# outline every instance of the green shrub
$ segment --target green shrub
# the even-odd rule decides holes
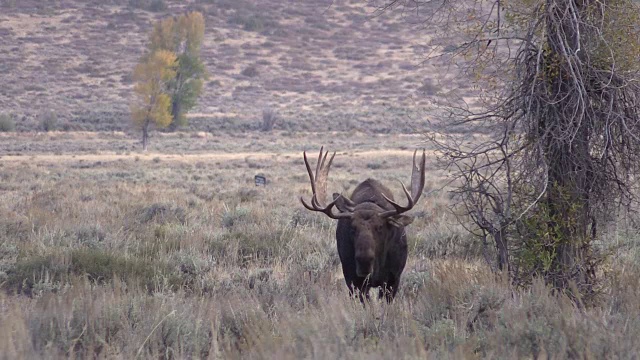
[[[47,311],[32,311],[26,324],[30,336],[28,340],[32,352],[18,358],[114,358],[116,352],[124,358],[201,359],[209,358],[215,330],[209,316],[203,316],[197,307],[190,304],[181,305],[173,311],[165,310],[166,299],[147,298],[137,295],[115,299],[111,296],[100,296],[84,290],[63,295],[63,301],[51,301],[47,306]],[[171,302],[171,307],[177,307]]]
[[[418,90],[420,92],[424,94],[424,95],[433,96],[435,95],[441,90],[437,85],[433,84],[432,80],[430,79],[425,79],[422,85]]]
[[[243,30],[247,31],[256,32],[261,32],[267,30],[272,30],[277,28],[277,22],[261,15],[245,15],[237,13],[229,19],[230,23],[242,26]]]
[[[259,74],[259,73],[256,67],[252,65],[250,66],[249,66],[243,70],[242,69],[241,75],[252,78],[258,76]]]
[[[182,248],[182,241],[184,236],[184,226],[170,222],[169,224],[157,224],[153,229],[151,235],[145,238],[133,248],[133,251],[140,256],[154,258],[161,254],[169,254],[173,252],[178,251]]]
[[[167,9],[167,5],[165,0],[129,0],[128,4],[131,8],[147,10],[155,12],[165,11]]]
[[[238,224],[243,222],[248,219],[250,212],[247,208],[237,208],[232,210],[229,209],[225,211],[222,217],[222,223],[223,227],[230,228]]]
[[[241,189],[240,191],[239,189],[237,196],[241,203],[250,202],[252,202],[259,198],[260,194],[259,190],[253,189]]]
[[[150,4],[148,8],[150,11],[157,12],[163,11],[167,9],[167,5],[164,0],[153,0]]]
[[[277,111],[269,108],[262,111],[262,119],[261,130],[267,132],[273,130],[274,127],[279,117]]]
[[[150,5],[150,0],[129,0],[129,7],[140,9],[145,9],[149,7]]]
[[[107,283],[116,277],[121,279],[130,285],[138,285],[150,291],[166,284],[171,288],[178,288],[181,279],[164,263],[141,258],[130,258],[109,253],[99,249],[84,249],[74,250],[69,254],[41,256],[34,256],[18,260],[14,267],[7,272],[7,280],[3,287],[9,290],[34,296],[34,288],[42,284],[51,284],[47,286],[53,290],[60,288],[61,284],[69,283],[71,275],[80,276],[85,276],[93,282],[100,284]]]
[[[45,111],[47,112],[41,113],[38,117],[38,121],[40,129],[41,130],[46,132],[53,131],[56,129],[57,125],[57,120],[58,122],[57,115],[52,111]]]
[[[244,19],[243,29],[246,31],[261,31],[264,27],[264,25],[260,18],[254,17],[249,17]]]
[[[11,9],[16,7],[17,1],[18,0],[2,0],[4,1],[0,1],[0,6],[2,6]]]
[[[15,122],[10,115],[6,114],[0,114],[0,132],[10,132],[15,131]]]
[[[102,243],[106,239],[106,235],[105,231],[98,226],[94,225],[81,225],[75,232],[75,234],[79,243],[90,246],[97,246],[97,244]]]
[[[250,241],[247,235],[241,232],[235,231],[230,232],[224,232],[211,237],[207,242],[207,253],[216,259],[224,259],[231,260],[236,258],[237,250],[235,244]]]
[[[62,131],[68,132],[73,130],[73,126],[70,122],[66,121],[62,123],[61,127]]]
[[[445,46],[443,50],[444,53],[451,53],[456,51],[460,48],[458,46],[453,44],[448,44],[450,45]]]
[[[155,203],[141,209],[138,216],[140,223],[148,223],[153,222],[161,224],[174,223],[184,224],[186,221],[186,213],[184,209],[180,207],[175,207],[169,204]]]
[[[23,293],[31,297],[34,292],[34,288],[38,284],[49,283],[47,284],[60,283],[68,280],[64,277],[67,273],[67,268],[63,261],[59,261],[51,255],[47,256],[36,256],[18,260],[12,268],[7,271],[7,278],[2,287],[12,292]],[[54,290],[52,285],[50,290]]]
[[[378,162],[373,162],[371,163],[367,163],[366,167],[369,169],[374,170],[380,169],[382,168],[382,164]]]

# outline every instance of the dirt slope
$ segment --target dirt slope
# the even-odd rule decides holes
[[[263,109],[271,106],[279,110],[283,120],[277,125],[283,129],[399,131],[410,132],[423,121],[422,110],[434,99],[453,87],[464,85],[464,81],[435,77],[445,70],[438,65],[418,66],[423,59],[424,45],[430,42],[433,30],[426,26],[411,26],[398,14],[388,13],[373,19],[365,1],[308,0],[295,2],[270,0],[213,0],[161,1],[167,8],[156,12],[135,5],[143,0],[61,0],[51,1],[27,0],[0,0],[0,112],[14,114],[19,129],[37,128],[39,114],[51,110],[57,114],[61,127],[82,130],[126,130],[128,126],[128,106],[132,88],[130,72],[141,55],[153,20],[190,10],[200,10],[206,15],[206,38],[203,48],[203,56],[211,76],[205,87],[199,105],[191,112],[192,127],[201,130],[256,128]]]

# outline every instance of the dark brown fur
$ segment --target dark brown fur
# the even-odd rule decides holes
[[[384,295],[388,303],[392,301],[398,290],[401,276],[407,260],[407,241],[404,227],[412,222],[413,218],[405,215],[398,215],[384,219],[379,214],[386,210],[393,210],[393,206],[381,195],[383,194],[393,201],[393,196],[389,189],[374,179],[367,179],[357,186],[350,197],[351,202],[341,197],[335,204],[342,212],[348,208],[354,213],[351,219],[339,219],[336,232],[337,246],[345,280],[351,294],[357,291],[361,301],[364,301],[363,295],[368,298],[368,292],[370,288],[379,288],[379,299]],[[339,194],[334,194],[335,199]]]
[[[327,161],[328,154],[321,147],[314,172],[304,151],[303,156],[311,184],[312,196],[309,202],[300,197],[302,205],[309,210],[321,212],[338,221],[336,233],[337,246],[345,280],[351,294],[357,292],[362,303],[372,287],[379,288],[379,298],[384,296],[388,303],[392,301],[398,290],[401,276],[407,260],[407,243],[405,227],[413,221],[413,217],[402,215],[412,209],[421,196],[425,182],[425,151],[423,150],[420,158],[416,159],[417,150],[414,151],[410,191],[402,183],[402,188],[407,198],[407,205],[401,205],[395,201],[390,190],[376,180],[368,179],[359,184],[349,198],[336,193],[333,194],[333,201],[325,205],[327,181],[331,164],[335,156],[335,152]],[[339,211],[334,213],[334,206]]]

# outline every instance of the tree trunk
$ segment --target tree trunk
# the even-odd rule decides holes
[[[149,135],[148,131],[149,125],[149,120],[145,120],[142,130],[143,135],[142,140],[143,152],[146,152],[148,148],[148,141]]]
[[[171,114],[172,112],[172,120],[168,128],[173,133],[180,125],[181,120],[182,104],[181,96],[182,88],[182,72],[178,69],[175,80],[175,87],[173,90]]]
[[[579,19],[586,2],[575,3],[571,0],[548,0],[548,21],[547,43],[549,47],[549,63],[551,68],[558,68],[556,75],[549,75],[551,80],[545,112],[540,120],[541,138],[548,168],[546,205],[549,211],[548,226],[552,243],[545,245],[549,254],[554,254],[549,268],[545,275],[546,280],[556,289],[568,289],[572,281],[582,290],[585,286],[590,287],[584,262],[586,249],[583,245],[588,236],[590,205],[589,201],[591,172],[588,166],[590,157],[589,144],[591,129],[591,122],[581,98],[584,94],[577,93],[582,77],[579,57],[587,53],[583,48],[580,52],[581,40],[578,30],[580,25],[574,19]],[[577,11],[575,18],[569,14],[573,11]],[[568,51],[571,55],[565,56]]]
[[[506,229],[506,224],[500,223],[501,229],[494,229],[493,235],[495,242],[497,257],[497,262],[498,270],[502,271],[505,270],[510,271],[509,257],[508,252],[507,243],[507,239],[504,235],[503,231]]]
[[[172,132],[176,130],[181,124],[180,125],[181,120],[180,115],[181,117],[181,102],[178,97],[174,96],[172,103],[172,110],[171,108],[172,116],[172,120],[168,128]]]

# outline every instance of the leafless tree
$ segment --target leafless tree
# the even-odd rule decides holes
[[[462,73],[479,75],[485,92],[482,109],[450,105],[448,125],[481,126],[489,136],[472,143],[459,136],[432,133],[432,140],[440,151],[442,162],[459,182],[452,195],[457,199],[456,211],[471,220],[469,230],[495,245],[496,268],[506,270],[519,282],[536,275],[542,276],[557,289],[577,288],[582,295],[593,293],[597,258],[594,254],[593,241],[599,237],[603,226],[614,220],[621,205],[630,205],[636,198],[635,179],[640,171],[640,10],[637,2],[630,0],[536,0],[529,1],[468,0],[383,0],[369,2],[378,11],[399,11],[413,18],[446,24],[444,28],[458,31],[460,42],[451,53],[465,56],[468,61],[457,62]],[[444,56],[435,43],[433,57]]]

